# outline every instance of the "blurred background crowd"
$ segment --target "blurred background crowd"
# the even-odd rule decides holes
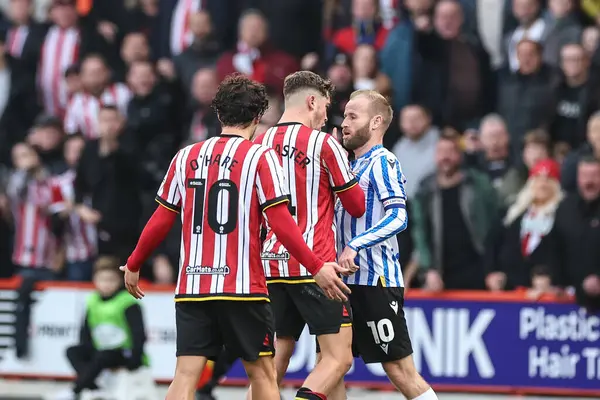
[[[300,69],[312,70],[330,78],[336,86],[326,130],[340,126],[346,101],[354,89],[376,89],[390,98],[396,115],[384,144],[398,156],[408,180],[409,229],[398,236],[407,285],[433,290],[454,289],[524,290],[533,298],[568,288],[585,305],[600,305],[600,8],[599,0],[170,0],[0,0],[0,154],[1,172],[0,276],[25,275],[43,279],[90,280],[93,260],[104,254],[125,259],[135,245],[140,230],[155,207],[154,195],[173,154],[186,143],[203,140],[220,133],[219,121],[209,106],[220,80],[236,70],[266,84],[270,94],[270,108],[258,129],[264,132],[282,113],[282,86],[285,75]],[[177,228],[142,273],[157,283],[172,283],[178,263],[179,241]]]

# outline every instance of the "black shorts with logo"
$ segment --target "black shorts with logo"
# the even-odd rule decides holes
[[[264,301],[205,300],[207,301],[180,301],[176,303],[177,356],[203,356],[214,361],[224,348],[234,357],[238,357],[250,362],[255,361],[262,356],[274,356],[274,323],[270,302]]]
[[[308,325],[310,333],[317,336],[338,333],[342,326],[352,326],[352,318],[348,305],[329,299],[315,282],[303,283],[277,283],[268,284],[269,293],[275,317],[276,333],[278,337],[292,337],[297,341],[301,335],[305,325]]]
[[[403,359],[413,353],[404,312],[404,288],[379,286],[370,286],[348,285],[351,290],[350,300],[353,318],[353,352],[355,357],[361,357],[365,363],[388,362]]]

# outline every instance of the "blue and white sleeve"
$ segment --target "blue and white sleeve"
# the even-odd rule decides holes
[[[400,165],[397,159],[383,156],[374,165],[370,173],[370,182],[375,189],[376,195],[378,199],[383,205],[385,213],[382,219],[369,229],[357,236],[347,244],[356,251],[371,247],[396,235],[400,232],[406,229],[408,220],[406,209],[406,194],[404,188],[405,178],[402,173]]]

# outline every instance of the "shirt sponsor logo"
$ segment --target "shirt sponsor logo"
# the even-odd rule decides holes
[[[216,267],[210,266],[186,266],[185,270],[187,275],[228,275],[230,272],[230,268],[227,266]]]
[[[260,257],[264,260],[289,260],[290,256],[288,252],[279,253],[267,252],[262,252]]]

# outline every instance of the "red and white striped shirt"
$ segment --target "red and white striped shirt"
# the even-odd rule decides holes
[[[93,259],[97,254],[97,230],[95,225],[86,223],[74,212],[69,214],[63,241],[66,251],[66,258],[67,262],[72,262],[87,261]],[[60,213],[67,209],[69,204],[73,204],[75,200],[74,183],[76,174],[72,169],[63,174],[53,178],[51,183],[52,193],[52,202],[50,209],[50,213]]]
[[[123,115],[126,115],[127,106],[131,98],[131,93],[127,86],[121,83],[117,83],[109,86],[98,98],[86,93],[76,93],[69,102],[66,111],[64,123],[65,132],[69,134],[80,132],[88,139],[94,139],[98,138],[99,133],[97,129],[99,111],[102,105],[113,105],[117,107]]]
[[[201,10],[202,6],[202,0],[178,0],[173,13],[171,24],[171,30],[170,45],[172,57],[178,55],[191,45],[193,39],[193,35],[190,29],[189,22],[191,14]]]
[[[79,58],[80,34],[77,28],[62,29],[57,26],[52,26],[47,33],[42,49],[40,64],[38,71],[38,83],[41,91],[44,108],[46,113],[55,116],[63,117],[68,100],[66,81],[64,77],[65,70],[77,62]]]
[[[29,26],[17,26],[19,27],[14,27],[9,30],[7,35],[6,44],[7,50],[10,55],[17,59],[22,56],[23,49],[29,34]]]
[[[334,193],[346,190],[358,184],[350,168],[346,152],[332,135],[296,123],[276,125],[254,141],[274,149],[281,161],[289,192],[291,193],[290,210],[299,227],[308,246],[320,259],[326,261],[336,261],[336,248],[334,214]],[[307,269],[291,256],[278,240],[273,232],[269,231],[263,247],[263,264],[268,281],[292,283],[306,282],[310,274]]]
[[[274,151],[240,137],[225,134],[189,146],[179,151],[172,161],[164,180],[158,191],[157,200],[163,206],[174,211],[182,211],[182,242],[179,274],[175,293],[178,300],[194,299],[231,300],[268,300],[268,294],[264,272],[261,261],[260,229],[263,223],[263,211],[272,206],[287,201],[288,194],[282,170]]]
[[[56,240],[50,229],[50,221],[48,215],[48,209],[52,200],[50,184],[48,180],[31,180],[27,182],[26,172],[18,171],[11,175],[8,183],[7,192],[10,201],[15,227],[15,239],[13,251],[13,262],[16,266],[38,268],[51,267],[56,251]],[[21,194],[25,189],[26,195]]]

